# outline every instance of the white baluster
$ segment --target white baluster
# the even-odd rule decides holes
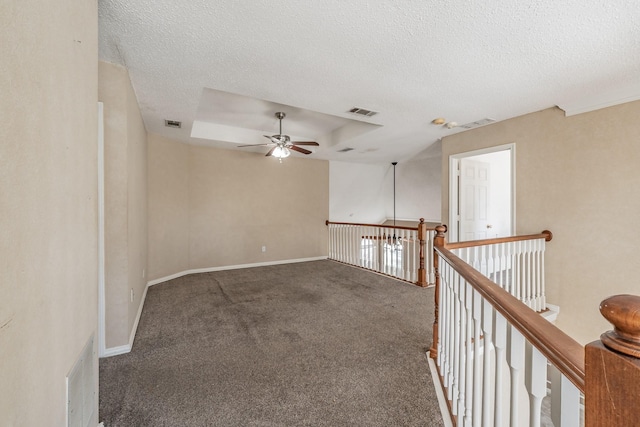
[[[482,316],[482,325],[484,349],[483,354],[483,370],[482,415],[482,426],[491,426],[492,395],[491,390],[491,352],[493,345],[493,319],[495,311],[488,300],[483,299]]]
[[[494,427],[502,427],[503,397],[504,359],[507,337],[507,323],[505,318],[499,312],[495,311],[494,322],[494,335],[495,357],[495,367],[496,371],[495,376],[495,387],[494,410]]]
[[[555,427],[579,427],[581,423],[580,410],[580,390],[564,376],[560,372],[555,366],[550,365],[551,387],[551,418]]]
[[[541,352],[534,347],[529,343],[527,343],[525,363],[525,369],[526,373],[525,378],[525,385],[529,394],[530,406],[529,404],[530,426],[540,426],[542,400],[546,394],[547,364],[547,359],[543,356]]]
[[[464,279],[460,279],[464,281],[465,295],[465,311],[466,329],[465,333],[466,363],[464,370],[465,374],[465,381],[464,386],[465,390],[464,419],[464,426],[472,426],[473,390],[473,375],[474,371],[472,338],[474,333],[472,309],[473,305],[473,289]]]
[[[541,244],[542,245],[541,252],[540,276],[541,278],[540,301],[541,310],[546,309],[546,300],[545,277],[545,257],[546,243],[544,239],[542,239]]]
[[[465,341],[466,327],[465,323],[466,319],[464,304],[464,288],[460,277],[456,272],[454,277],[455,305],[456,318],[454,322],[454,344],[452,345],[454,381],[453,386],[453,399],[456,405],[456,413],[461,419],[464,415],[464,382],[465,378],[464,371],[466,364],[466,356]]]
[[[519,418],[519,413],[520,377],[524,363],[525,340],[521,333],[514,328],[511,324],[507,329],[507,362],[509,366],[511,375],[510,394],[510,426],[517,426],[521,425]]]
[[[472,290],[473,298],[473,306],[472,310],[474,331],[473,340],[474,347],[473,372],[473,382],[472,417],[474,426],[480,426],[482,413],[482,388],[481,353],[483,349],[483,338],[481,334],[482,306],[482,299],[478,291]],[[484,352],[482,357],[486,358],[488,356]]]

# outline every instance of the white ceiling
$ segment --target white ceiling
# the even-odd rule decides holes
[[[188,143],[243,150],[236,145],[265,143],[262,135],[278,133],[277,111],[287,112],[282,131],[296,140],[317,140],[320,144],[309,157],[325,159],[370,162],[402,161],[421,152],[444,136],[464,130],[459,127],[451,129],[429,123],[438,116],[462,124],[488,118],[501,120],[558,105],[570,115],[640,98],[640,0],[606,0],[452,1],[400,0],[304,1],[282,0],[99,0],[100,60],[127,66],[147,130]],[[371,118],[357,116],[347,111],[355,106],[380,112]],[[164,119],[183,121],[182,129],[165,128]],[[347,147],[355,149],[345,154],[337,151]]]

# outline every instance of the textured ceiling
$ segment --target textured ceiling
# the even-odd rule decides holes
[[[640,98],[640,0],[433,1],[403,0],[358,1],[228,0],[99,0],[100,60],[127,66],[147,130],[188,143],[238,149],[237,144],[263,144],[262,134],[277,133],[276,111],[286,111],[283,133],[320,142],[311,157],[350,161],[378,162],[401,161],[421,152],[444,136],[464,130],[430,124],[436,116],[462,124],[486,118],[501,120],[557,105],[570,115]],[[353,106],[380,112],[369,119],[348,112]],[[183,121],[182,130],[164,127],[164,119]],[[355,149],[347,153],[337,152],[347,146]]]

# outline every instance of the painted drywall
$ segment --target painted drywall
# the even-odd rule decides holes
[[[423,217],[426,222],[440,222],[441,204],[440,200],[441,192],[441,156],[411,159],[405,162],[399,162],[396,166],[396,219],[418,220]],[[393,218],[393,172],[391,168],[389,180],[391,183],[390,194],[386,199],[386,218]]]
[[[327,161],[290,157],[280,163],[274,158],[265,158],[263,154],[187,145],[151,135],[149,145],[149,281],[184,271],[184,253],[188,253],[188,269],[210,268],[323,256],[327,256],[327,235],[325,222],[329,214],[329,165]],[[188,248],[184,251],[186,229]],[[171,259],[182,250],[178,259]],[[185,205],[185,193],[189,197]]]
[[[5,1],[0,8],[0,76],[0,113],[4,122],[0,129],[0,381],[0,426],[66,426],[66,378],[87,342],[94,336],[95,399],[91,424],[97,426],[97,274],[98,223],[97,204],[97,74],[97,5],[95,1],[59,0],[54,7],[42,0]]]
[[[393,185],[394,173],[392,164],[364,164],[332,161],[330,165],[330,221],[380,224],[393,217]],[[439,152],[429,156],[422,155],[396,164],[396,219],[414,222],[420,218],[425,218],[426,221],[439,222],[441,207],[440,195],[441,175],[441,158]]]
[[[148,138],[148,260],[149,279],[156,279],[189,270],[189,146],[149,133]]]
[[[509,143],[516,143],[516,233],[521,234],[551,230],[554,238],[547,246],[546,260],[547,300],[561,308],[557,325],[582,343],[591,342],[611,326],[599,315],[598,307],[601,300],[613,294],[638,293],[636,279],[640,274],[640,265],[637,261],[637,243],[640,239],[640,228],[636,225],[640,208],[640,144],[640,120],[640,101],[568,117],[556,107],[450,136],[443,140],[443,169],[442,218],[448,218],[448,158],[452,154]]]
[[[104,103],[105,191],[105,340],[106,349],[128,345],[147,281],[143,276],[143,269],[146,275],[147,253],[147,138],[135,95],[126,69],[118,65],[99,62],[99,100]],[[131,302],[132,290],[134,297]]]
[[[329,220],[336,222],[348,222],[377,224],[383,222],[386,217],[386,203],[385,198],[388,194],[389,183],[387,177],[390,165],[384,164],[365,164],[331,161],[330,166],[330,193]]]

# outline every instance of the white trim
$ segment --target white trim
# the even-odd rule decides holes
[[[294,263],[322,260],[326,260],[328,256],[316,257],[295,259],[275,261],[245,264],[226,266],[193,269],[187,270],[167,276],[152,280],[147,283],[147,286],[151,286],[190,274],[191,274],[238,269],[258,267]]]
[[[434,360],[429,357],[429,353],[427,351],[426,355],[431,373],[431,377],[436,394],[439,406],[440,412],[441,412],[444,424],[445,427],[453,427],[453,423],[449,411],[442,387],[439,380],[439,376]]]
[[[103,357],[106,352],[105,334],[106,334],[105,318],[106,314],[105,297],[105,181],[104,158],[104,104],[98,101],[98,146],[97,150],[98,176],[98,334],[98,353],[99,357]]]
[[[103,357],[101,358],[114,356],[129,353],[131,350],[131,345],[127,344],[128,345],[124,345],[116,347],[106,348],[104,354],[100,357]]]
[[[148,285],[144,287],[144,289],[137,313],[136,318],[133,325],[132,330],[130,334],[129,343],[130,348],[132,348],[137,330],[138,325],[142,312],[144,304],[146,300]]]
[[[149,284],[144,289],[143,293],[137,313],[130,335],[128,344],[116,347],[106,349],[99,357],[108,357],[123,354],[130,352],[133,347],[135,337],[145,301]]]
[[[510,154],[511,180],[511,234],[515,236],[516,228],[516,143],[510,143],[461,153],[453,154],[449,156],[449,205],[448,242],[456,242],[459,240],[458,231],[458,219],[456,213],[458,210],[458,186],[454,184],[458,178],[457,173],[459,163],[461,159],[486,154],[509,150]]]
[[[576,106],[568,105],[564,106],[562,105],[558,105],[565,113],[565,117],[576,115],[601,109],[635,101],[640,100],[640,95],[634,95],[632,96],[626,97],[615,100],[608,101],[589,105],[584,105]]]

